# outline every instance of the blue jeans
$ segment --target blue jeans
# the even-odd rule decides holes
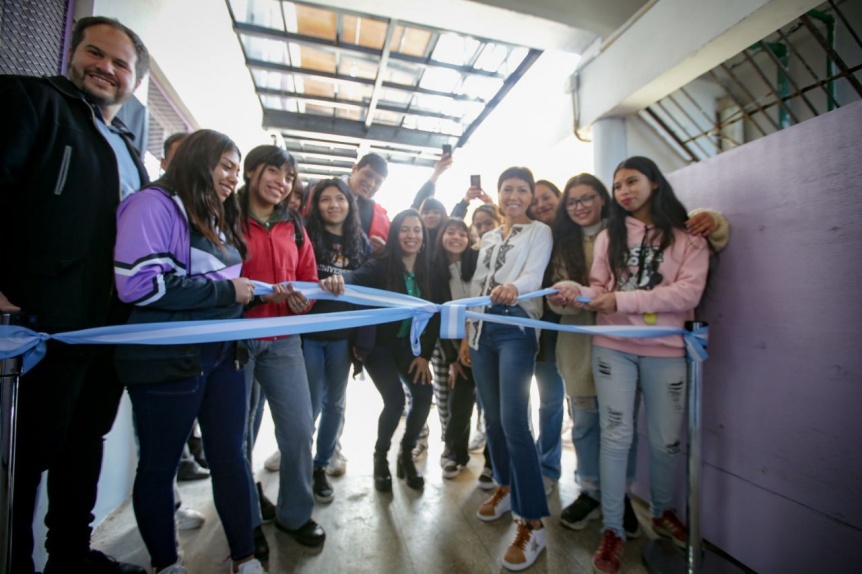
[[[410,452],[415,447],[420,433],[426,421],[431,407],[433,392],[432,384],[413,383],[413,375],[408,373],[409,365],[415,358],[412,353],[409,341],[406,337],[387,341],[378,341],[366,359],[365,366],[384,402],[383,410],[378,420],[378,433],[374,452],[384,454],[390,450],[392,438],[399,423],[405,404],[405,388],[412,398],[406,420],[405,429],[401,443],[402,451]]]
[[[243,450],[243,442],[246,417],[242,372],[234,369],[234,344],[211,343],[200,346],[204,373],[200,376],[169,383],[132,385],[128,386],[140,448],[140,456],[133,491],[133,504],[140,532],[150,554],[152,566],[162,568],[177,562],[173,485],[182,452],[195,420],[199,420],[212,480],[214,501],[230,547],[232,559],[239,560],[253,555],[253,542],[250,492],[251,474]]]
[[[626,467],[634,433],[634,415],[638,383],[643,394],[648,426],[650,456],[651,513],[659,517],[664,511],[672,508],[674,490],[675,460],[680,450],[680,430],[686,407],[687,373],[685,358],[660,358],[646,357],[594,346],[592,361],[598,397],[601,438],[600,462],[601,498],[604,527],[623,538],[623,503],[626,487]]]
[[[485,415],[487,440],[497,484],[510,487],[513,512],[526,520],[538,520],[549,513],[536,446],[529,428],[529,396],[538,345],[534,329],[498,324],[485,321],[482,326],[478,350],[470,348],[470,353],[474,379]],[[517,306],[492,305],[485,313],[526,317],[526,312]]]
[[[245,372],[246,388],[249,395],[255,381],[259,384],[269,405],[275,429],[275,435],[281,457],[276,515],[279,523],[291,529],[299,528],[311,518],[314,502],[311,486],[313,424],[311,399],[299,336],[291,336],[276,340],[248,340],[249,359]],[[262,523],[258,495],[253,480],[247,485],[253,497],[253,523],[256,527]],[[250,410],[248,421],[254,421],[257,413]]]
[[[320,417],[317,433],[317,448],[313,463],[314,468],[325,468],[329,463],[335,449],[344,416],[346,391],[351,363],[350,346],[347,338],[330,340],[303,337],[303,352],[310,391],[313,419]]]
[[[575,479],[581,490],[596,500],[600,500],[599,459],[601,434],[596,396],[570,396],[573,422],[572,436],[576,459]],[[638,435],[635,428],[632,437],[632,445],[629,451],[627,466],[626,486],[627,490],[633,482],[636,473],[637,455],[637,443]],[[638,413],[640,398],[640,390],[638,389],[635,401],[635,410],[633,416],[634,424],[638,419]]]
[[[560,480],[561,470],[562,438],[561,434],[565,402],[565,386],[561,376],[556,366],[555,352],[556,344],[556,331],[542,331],[542,343],[544,351],[544,360],[535,362],[535,375],[540,398],[539,419],[539,436],[536,443],[543,475],[555,481]]]

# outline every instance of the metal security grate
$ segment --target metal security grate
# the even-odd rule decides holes
[[[718,66],[705,75],[639,112],[640,118],[651,127],[687,162],[697,162],[727,150],[862,99],[862,42],[859,31],[862,13],[859,2],[830,0],[815,10],[811,10]]]
[[[154,77],[150,76],[147,104],[149,112],[149,125],[148,150],[155,158],[163,158],[163,144],[166,138],[176,132],[193,132],[192,122],[182,114],[172,102],[170,97],[166,94],[164,89]]]
[[[68,0],[4,0],[0,5],[0,73],[5,74],[38,75],[55,75],[61,72],[67,13],[69,6]]]

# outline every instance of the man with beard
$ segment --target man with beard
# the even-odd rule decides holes
[[[150,56],[138,35],[116,20],[91,16],[77,21],[72,36],[68,76],[42,77],[0,76],[0,126],[0,215],[0,245],[4,245],[4,261],[0,269],[0,312],[19,312],[34,319],[38,330],[53,333],[124,323],[127,313],[113,291],[113,251],[116,233],[115,210],[121,199],[140,188],[148,180],[137,150],[131,145],[129,131],[114,117],[146,75]],[[11,571],[25,574],[34,572],[32,521],[41,471],[49,470],[46,550],[50,553],[44,572],[146,573],[143,568],[118,562],[89,546],[102,457],[103,439],[112,426],[123,390],[115,375],[111,346],[69,345],[49,342],[46,357],[20,380]]]

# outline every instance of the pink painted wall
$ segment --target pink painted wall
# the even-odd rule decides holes
[[[703,319],[710,323],[710,360],[705,364],[703,402],[703,536],[758,572],[860,572],[858,555],[862,546],[862,255],[862,102],[858,102],[671,174],[669,178],[687,207],[711,207],[724,213],[732,225],[731,241],[716,268]],[[646,482],[647,466],[641,465],[640,480]],[[643,482],[638,484],[635,491],[646,496]]]

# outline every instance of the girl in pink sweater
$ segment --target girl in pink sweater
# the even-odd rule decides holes
[[[585,308],[597,312],[597,325],[681,327],[692,318],[705,286],[710,254],[705,239],[686,232],[687,212],[654,162],[644,157],[631,157],[615,169],[609,227],[597,236],[589,287],[574,288],[560,294],[571,299],[578,292],[592,300]],[[594,572],[618,573],[624,538],[623,507],[626,485],[627,458],[635,427],[634,413],[640,392],[644,395],[650,446],[651,506],[654,530],[684,548],[688,533],[672,509],[674,489],[675,459],[680,450],[680,429],[685,409],[687,378],[685,351],[682,335],[651,338],[594,337],[592,363],[598,398],[601,433],[600,470],[604,532],[600,546],[593,558]]]

